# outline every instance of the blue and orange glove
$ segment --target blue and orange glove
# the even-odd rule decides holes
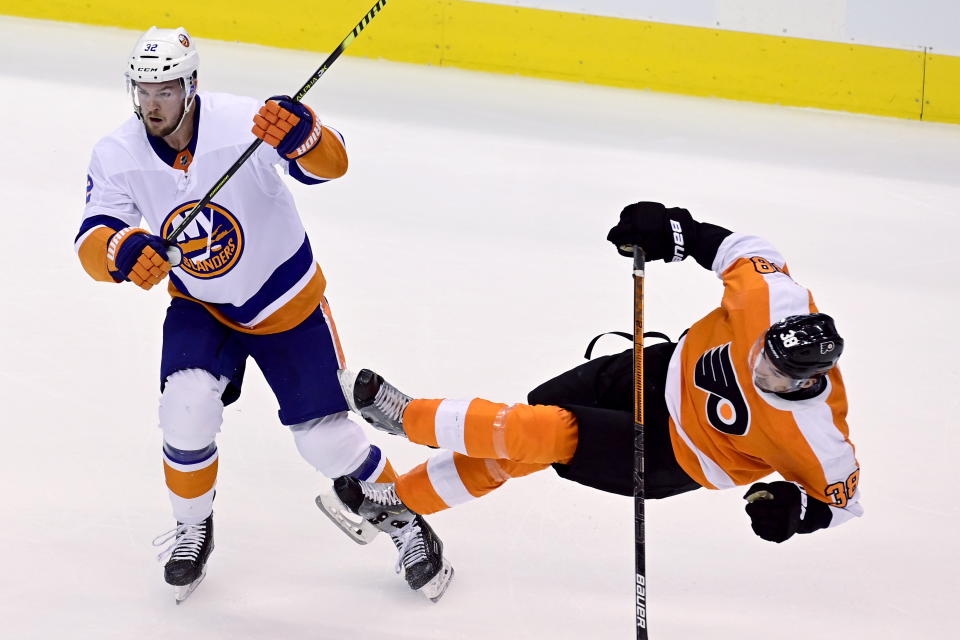
[[[128,227],[115,233],[110,239],[107,246],[107,258],[108,268],[113,275],[130,281],[144,289],[148,290],[163,280],[171,269],[171,265],[166,259],[166,245],[163,238],[150,234],[143,229]]]
[[[320,142],[322,127],[319,119],[310,107],[298,102],[294,102],[289,96],[272,96],[260,109],[254,118],[253,134],[275,148],[283,158],[294,160],[306,154]]]

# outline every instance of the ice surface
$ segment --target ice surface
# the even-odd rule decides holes
[[[849,420],[861,463],[864,519],[775,546],[751,534],[738,492],[700,492],[648,505],[648,572],[652,639],[946,639],[955,633],[960,513],[955,488],[960,350],[952,330],[958,308],[960,127],[703,99],[342,58],[307,97],[324,119],[345,133],[352,160],[344,180],[315,188],[291,185],[330,284],[328,293],[351,367],[375,367],[408,394],[521,401],[529,388],[578,362],[588,339],[601,331],[631,328],[631,267],[603,239],[623,204],[646,198],[688,207],[699,219],[771,238],[848,339],[842,364],[851,400]],[[72,252],[91,146],[131,114],[120,75],[137,33],[0,17],[0,107],[5,155],[0,190],[6,199],[0,269],[5,300],[0,333],[0,403],[3,433],[0,634],[6,638],[221,638],[612,639],[632,637],[632,502],[560,480],[551,470],[514,482],[487,498],[431,518],[458,575],[436,606],[410,591],[392,571],[395,551],[385,538],[363,548],[344,538],[311,503],[326,481],[299,458],[262,377],[250,370],[241,401],[228,408],[222,433],[216,545],[206,582],[184,605],[176,608],[149,541],[172,524],[162,476],[156,413],[160,328],[167,295],[92,282]],[[264,97],[298,89],[323,55],[200,40],[202,88]],[[719,302],[720,281],[690,261],[647,269],[647,327],[676,335]],[[424,460],[432,452],[370,430],[401,470]],[[627,347],[610,336],[600,352]]]

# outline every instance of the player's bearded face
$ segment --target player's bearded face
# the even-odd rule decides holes
[[[148,133],[153,136],[162,137],[169,135],[175,131],[179,124],[184,110],[184,90],[182,84],[177,80],[160,83],[138,83],[135,89],[135,98],[140,107],[143,121]]]

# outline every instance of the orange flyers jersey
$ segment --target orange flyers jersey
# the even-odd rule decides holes
[[[792,401],[756,388],[747,360],[752,345],[775,322],[790,315],[816,312],[811,293],[792,279],[779,252],[762,238],[735,233],[724,238],[711,267],[725,284],[721,306],[693,325],[678,344],[669,364],[666,393],[672,443],[679,463],[690,476],[706,488],[721,489],[750,484],[776,471],[785,479],[801,485],[809,496],[832,505],[832,527],[862,513],[858,489],[859,467],[846,425],[847,401],[841,374],[836,367],[828,374],[825,388],[816,397]]]

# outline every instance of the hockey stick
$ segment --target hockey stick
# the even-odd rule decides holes
[[[645,256],[641,247],[633,245],[634,314],[634,479],[635,561],[635,592],[636,636],[637,640],[647,640],[647,585],[645,571],[645,486],[644,441],[643,336],[644,331],[643,306]]]
[[[256,150],[264,140],[256,138],[238,159],[184,218],[182,222],[164,238],[168,246],[167,257],[172,266],[178,266],[182,260],[182,252],[176,242],[176,238],[182,233]],[[376,4],[372,7],[354,28],[342,41],[293,97],[294,101],[299,102],[313,86],[326,72],[331,64],[338,59],[343,52],[386,4],[388,0],[377,0]]]

